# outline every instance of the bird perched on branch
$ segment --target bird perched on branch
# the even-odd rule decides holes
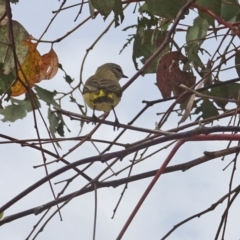
[[[95,74],[86,80],[83,90],[83,97],[85,102],[87,106],[93,109],[93,113],[92,117],[93,119],[93,123],[96,123],[97,118],[95,114],[95,110],[107,112],[113,110],[115,117],[114,131],[116,126],[118,126],[119,122],[114,109],[121,100],[122,92],[119,82],[120,78],[128,78],[124,74],[121,67],[119,65],[112,63],[107,63],[102,65],[97,69]]]

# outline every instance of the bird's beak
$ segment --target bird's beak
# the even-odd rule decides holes
[[[123,74],[123,78],[128,78],[128,76],[124,75]]]

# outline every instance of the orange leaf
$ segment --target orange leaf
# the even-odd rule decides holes
[[[18,71],[18,75],[21,80],[27,85],[31,87],[35,84],[36,80],[35,79],[37,74],[39,74],[40,69],[39,71],[38,63],[41,59],[41,55],[40,54],[36,48],[36,44],[31,42],[32,41],[25,41],[24,44],[28,46],[28,51],[25,59],[21,67]],[[26,89],[19,80],[11,87],[12,96],[18,96],[26,92]]]
[[[22,82],[24,82],[27,86],[31,87],[36,83],[40,82],[42,80],[46,79],[50,79],[54,77],[58,70],[58,59],[57,55],[53,49],[50,50],[49,53],[45,54],[42,57],[36,48],[37,44],[33,43],[29,40],[24,42],[24,44],[28,46],[28,52],[24,61],[21,67],[18,71],[18,75]],[[20,81],[17,81],[11,88],[11,95],[14,96],[18,96],[26,92],[27,91]]]
[[[44,79],[48,79],[46,80],[53,78],[56,74],[58,70],[58,59],[57,55],[53,49],[52,49],[48,52],[50,53],[45,54],[42,56],[40,61],[39,64],[40,69],[39,80],[40,81]]]

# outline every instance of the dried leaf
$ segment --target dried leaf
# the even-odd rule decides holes
[[[174,96],[180,95],[184,90],[178,87],[181,84],[183,84],[189,87],[190,87],[195,84],[195,79],[194,75],[190,72],[182,71],[179,67],[179,61],[186,62],[187,58],[181,54],[181,52],[176,51],[174,52],[170,52],[163,55],[159,60],[157,68],[157,85],[164,99],[170,97],[173,90]]]
[[[22,65],[20,70],[19,68],[18,73],[18,75],[21,80],[27,85],[31,87],[33,86],[36,81],[36,77],[39,73],[39,70],[38,63],[41,59],[41,54],[37,51],[36,47],[37,45],[28,40],[23,43],[27,46],[28,46],[28,51],[25,60]],[[27,91],[26,89],[19,80],[11,87],[11,95],[14,96],[18,96],[26,92]]]
[[[178,123],[179,124],[185,121],[188,117],[189,116],[192,109],[194,105],[194,101],[196,96],[195,94],[192,94],[189,99],[185,108],[185,111],[181,119]],[[202,83],[198,84],[196,88],[198,89],[202,87],[204,83],[205,82],[200,82]]]
[[[40,61],[39,62],[40,73],[39,76],[39,81],[43,80],[44,79],[48,80],[54,77],[56,74],[58,70],[58,59],[57,55],[53,49],[52,49],[48,52],[50,53],[45,54],[42,56]]]
[[[18,71],[18,75],[22,82],[24,82],[27,86],[31,87],[36,83],[40,82],[42,80],[46,79],[50,79],[55,76],[58,70],[58,58],[54,50],[52,48],[48,53],[41,56],[37,49],[36,50],[37,45],[28,40],[29,41],[25,41],[25,45],[29,46],[28,47],[28,50],[27,55],[23,64],[19,70]],[[11,95],[14,96],[18,96],[26,92],[27,90],[19,80],[11,87]]]
[[[185,90],[183,88],[177,87],[181,84],[183,84],[188,87],[192,87],[195,83],[195,77],[192,72],[188,72],[182,71],[179,69],[180,70],[176,70],[176,74],[173,76],[175,80],[176,78],[177,80],[176,84],[177,83],[173,89],[173,92],[174,96],[178,96],[182,94]],[[184,98],[183,98],[180,100],[184,101]]]
[[[185,111],[182,117],[178,123],[179,124],[180,124],[186,120],[190,114],[191,111],[194,103],[195,97],[196,97],[195,94],[192,94],[189,100],[185,109]]]

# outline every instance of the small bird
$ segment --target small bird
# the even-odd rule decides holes
[[[95,114],[95,110],[107,112],[113,110],[115,116],[115,120],[114,131],[116,126],[118,126],[119,122],[114,109],[120,101],[122,94],[122,90],[119,81],[122,78],[128,78],[123,73],[122,69],[119,65],[112,63],[106,63],[97,68],[96,72],[92,77],[88,78],[83,89],[83,96],[84,100],[88,107],[93,108],[93,113],[92,117],[93,119],[93,123],[96,123],[97,118]]]

